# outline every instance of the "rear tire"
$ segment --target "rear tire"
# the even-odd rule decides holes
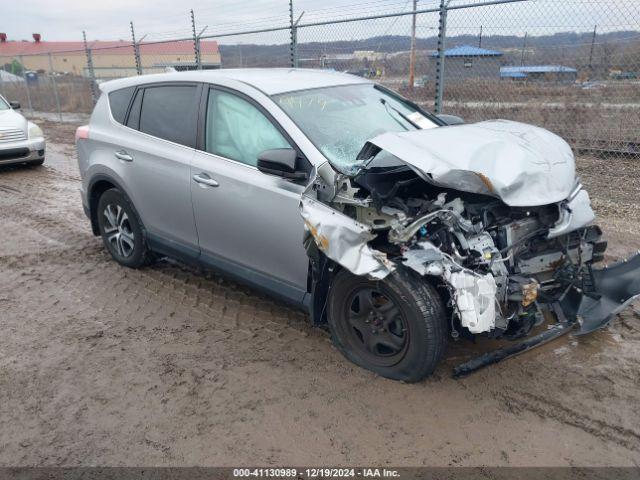
[[[112,188],[104,192],[100,197],[97,208],[97,215],[99,231],[105,246],[111,255],[119,264],[132,268],[138,268],[149,263],[151,254],[146,245],[142,225],[134,209],[126,197],[118,189]]]
[[[347,359],[360,366],[387,378],[409,382],[416,382],[431,374],[444,354],[447,328],[445,310],[441,297],[433,286],[409,272],[397,271],[380,281],[373,281],[342,269],[335,277],[330,288],[328,302],[328,320],[334,343]]]

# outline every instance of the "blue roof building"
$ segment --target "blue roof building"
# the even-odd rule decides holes
[[[444,56],[448,58],[451,57],[499,57],[503,55],[503,53],[499,51],[485,49],[468,45],[462,45],[444,51]],[[439,52],[433,52],[431,55],[433,57],[437,57]]]
[[[561,65],[530,65],[528,66],[504,66],[500,68],[500,77],[506,79],[523,80],[527,79],[534,80],[551,80],[569,82],[575,81],[577,77],[577,70],[573,68]]]
[[[481,48],[469,45],[463,45],[444,50],[445,64],[444,72],[447,82],[478,78],[479,79],[493,79],[498,80],[500,77],[500,69],[503,52]],[[430,53],[430,67],[435,74],[438,57],[437,52]]]

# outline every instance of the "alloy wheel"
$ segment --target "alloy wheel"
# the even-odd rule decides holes
[[[120,205],[109,204],[103,209],[103,214],[105,219],[104,226],[104,231],[108,242],[119,256],[126,258],[133,254],[135,246],[135,237],[127,214]]]

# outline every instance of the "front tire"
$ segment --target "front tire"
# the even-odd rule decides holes
[[[148,263],[150,258],[150,253],[146,245],[141,222],[127,198],[116,188],[105,191],[100,197],[97,208],[97,214],[99,230],[105,246],[111,255],[119,264],[132,268],[138,268]]]
[[[354,275],[346,270],[341,270],[333,280],[328,297],[328,320],[334,344],[353,363],[387,378],[409,382],[416,382],[431,374],[444,354],[447,328],[445,310],[441,297],[433,286],[409,272],[397,271],[380,281],[373,281],[363,277]]]

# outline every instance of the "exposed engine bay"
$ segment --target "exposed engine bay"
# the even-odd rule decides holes
[[[391,148],[384,150],[375,139],[365,145],[360,155],[362,166],[355,174],[336,173],[329,165],[323,165],[302,198],[301,213],[319,251],[354,274],[381,280],[398,268],[409,269],[440,288],[451,312],[451,335],[478,334],[515,339],[523,337],[544,320],[543,311],[550,310],[564,328],[579,326],[579,333],[587,333],[603,326],[640,292],[640,259],[639,255],[612,267],[598,270],[594,266],[603,259],[606,243],[598,226],[589,224],[595,217],[587,194],[573,172],[573,160],[563,150],[566,176],[572,178],[571,184],[549,186],[547,204],[541,174],[535,190],[499,182],[492,173],[452,169],[442,172],[443,181],[437,181],[431,171],[425,171],[410,154],[402,158],[401,142],[387,144]],[[531,151],[540,129],[525,130],[517,123],[519,140]],[[409,148],[416,149],[422,139],[435,138],[433,131],[413,132]],[[503,143],[511,141],[510,134],[501,132]],[[553,146],[547,141],[541,142],[548,151]],[[530,206],[522,205],[537,195]],[[487,155],[483,144],[478,150]],[[498,145],[498,151],[505,151],[504,145]]]

